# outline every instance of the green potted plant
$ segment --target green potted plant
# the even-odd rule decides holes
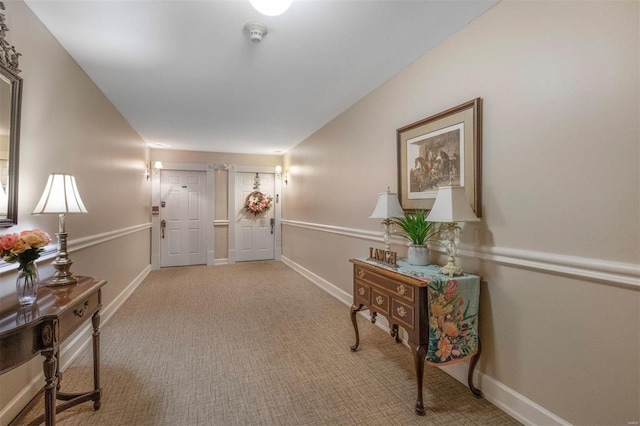
[[[392,223],[399,229],[393,234],[399,235],[407,239],[410,243],[408,251],[408,260],[410,264],[418,266],[429,264],[429,252],[427,244],[426,246],[427,241],[432,240],[438,234],[439,229],[435,222],[429,222],[426,220],[427,212],[423,210],[416,210],[413,212],[404,212],[404,216],[392,218]]]

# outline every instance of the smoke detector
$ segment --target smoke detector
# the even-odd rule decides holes
[[[261,42],[263,36],[267,34],[267,26],[261,23],[255,22],[247,22],[244,27],[244,31],[249,34],[252,42],[257,43]]]

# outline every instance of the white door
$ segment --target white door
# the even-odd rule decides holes
[[[207,199],[206,172],[198,171],[183,171],[161,170],[160,174],[161,226],[161,267],[182,266],[189,265],[206,264],[206,204]]]
[[[236,172],[235,217],[236,225],[235,229],[236,253],[236,261],[243,261],[266,260],[274,259],[275,245],[275,187],[274,174],[266,173],[258,173],[256,179],[256,173]],[[266,212],[255,215],[245,210],[246,198],[255,191],[259,191],[272,198],[271,207]],[[255,185],[258,180],[259,185]]]

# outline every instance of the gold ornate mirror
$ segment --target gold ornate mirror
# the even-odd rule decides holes
[[[22,87],[22,80],[19,76],[18,61],[20,54],[16,52],[15,47],[10,45],[5,38],[6,34],[9,30],[5,22],[5,15],[0,12],[0,227],[7,227],[17,224],[17,217],[19,146],[20,118]],[[0,10],[5,10],[4,4],[0,1]]]

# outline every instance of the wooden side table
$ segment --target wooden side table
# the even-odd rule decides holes
[[[99,409],[101,400],[99,341],[100,312],[102,300],[101,289],[106,281],[88,277],[80,277],[77,284],[55,287],[40,287],[35,304],[0,314],[0,375],[25,363],[40,353],[44,356],[43,368],[45,377],[44,394],[45,412],[29,425],[38,425],[44,421],[47,426],[55,424],[56,413],[87,401],[93,401],[95,410]],[[93,327],[92,341],[93,345],[93,367],[94,389],[83,393],[68,393],[60,392],[59,350],[62,342],[90,319]],[[10,424],[14,424],[38,401],[36,396]],[[56,400],[66,401],[56,406]]]
[[[378,314],[384,316],[389,322],[391,329],[391,335],[399,343],[398,328],[402,327],[408,333],[408,342],[414,358],[417,386],[415,413],[419,415],[425,415],[423,400],[423,387],[424,365],[429,349],[430,336],[429,323],[429,290],[428,277],[424,276],[425,268],[412,268],[408,264],[399,261],[398,264],[403,265],[403,273],[399,272],[365,259],[350,259],[354,266],[353,285],[353,303],[350,313],[355,333],[355,343],[350,349],[355,352],[359,345],[359,335],[356,318],[356,313],[369,308],[371,315],[371,322],[375,323]],[[482,397],[482,392],[473,385],[472,376],[481,352],[479,337],[477,343],[477,352],[471,357],[468,374],[468,385],[475,397]],[[464,277],[456,277],[457,281],[464,280],[473,285],[479,286],[479,276],[468,275]],[[431,352],[435,352],[432,347]]]

